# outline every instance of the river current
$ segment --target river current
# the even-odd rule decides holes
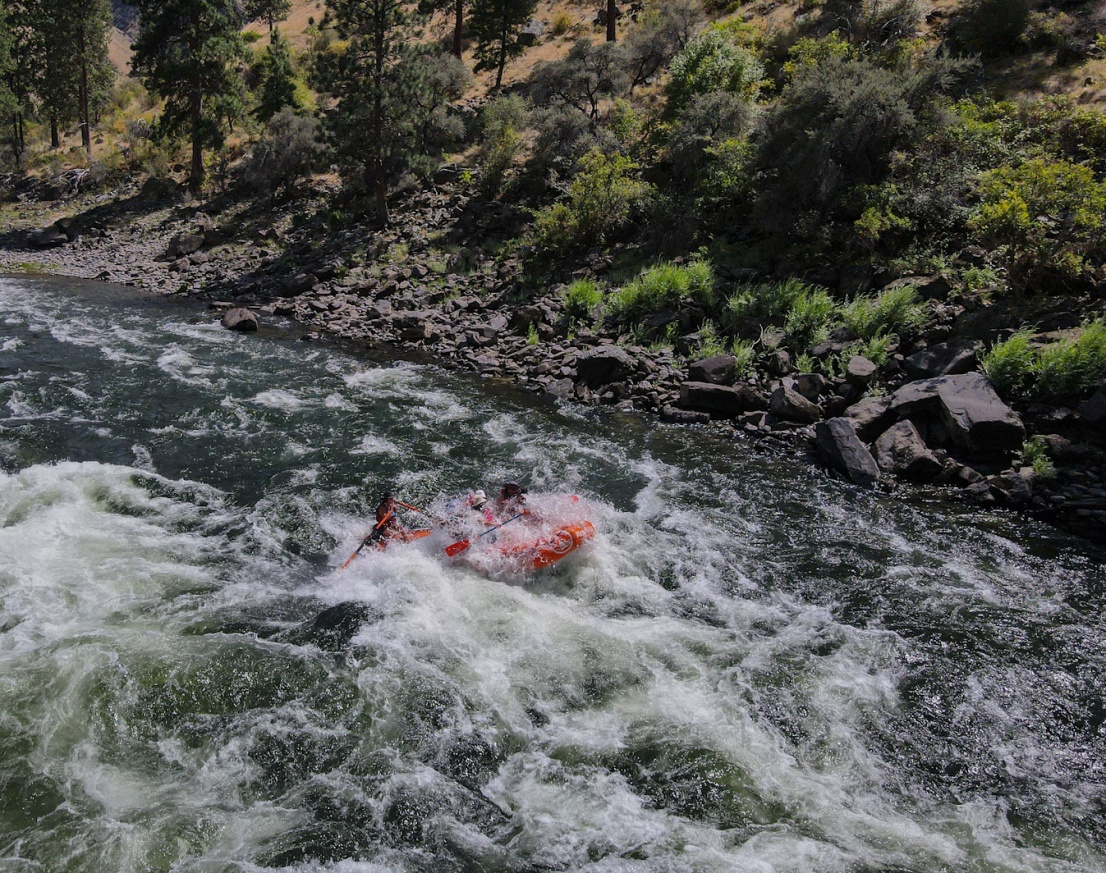
[[[1101,546],[1004,513],[978,514],[938,496],[860,492],[803,463],[704,431],[533,398],[506,386],[333,344],[302,342],[290,324],[243,336],[222,330],[213,313],[117,288],[60,279],[0,279],[0,871],[29,871],[592,871],[638,873],[741,871],[1106,871],[1106,574]],[[516,478],[535,495],[575,495],[596,526],[596,540],[553,571],[521,579],[446,560],[435,537],[343,563],[363,537],[382,487],[417,507]]]

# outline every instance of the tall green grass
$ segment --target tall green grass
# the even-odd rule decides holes
[[[1106,318],[1100,318],[1084,324],[1074,337],[1043,345],[1033,345],[1033,330],[1023,327],[1006,340],[995,344],[984,357],[982,364],[984,372],[999,391],[1005,394],[1030,397],[1075,396],[1090,392],[1106,382]]]
[[[591,279],[579,279],[571,283],[562,294],[562,301],[567,315],[572,319],[581,320],[587,319],[596,311],[603,299],[603,294],[597,282]]]
[[[916,290],[910,286],[899,286],[885,291],[875,296],[860,296],[855,298],[841,310],[842,321],[862,340],[871,340],[879,336],[892,333],[915,333],[925,324],[927,317],[927,307],[918,301]]]
[[[685,303],[693,303],[708,311],[716,306],[715,276],[713,268],[709,261],[698,259],[685,266],[664,262],[649,268],[632,281],[608,297],[607,306],[611,315],[628,320],[633,320],[670,309],[677,309]]]

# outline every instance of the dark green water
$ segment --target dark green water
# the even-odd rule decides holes
[[[290,332],[241,337],[222,330],[210,314],[117,289],[58,280],[0,281],[0,871],[632,871],[1097,871],[1106,869],[1104,572],[1100,547],[1009,516],[976,514],[932,500],[859,493],[792,459],[772,457],[706,434],[600,412],[557,407],[465,377],[298,341]],[[470,487],[490,488],[509,477],[526,482],[539,506],[574,493],[600,533],[561,573],[521,579],[444,561],[438,536],[338,568],[364,535],[378,489],[391,485],[407,503],[435,506]]]

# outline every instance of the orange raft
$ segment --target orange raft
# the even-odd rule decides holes
[[[374,545],[377,550],[383,551],[393,544],[400,544],[423,538],[431,534],[433,530],[427,529],[417,529],[413,530],[403,529],[397,529],[380,537],[375,541]]]
[[[595,529],[591,522],[587,520],[562,524],[550,534],[529,545],[517,545],[498,549],[504,557],[520,564],[523,569],[539,570],[552,565],[568,556],[594,537]]]

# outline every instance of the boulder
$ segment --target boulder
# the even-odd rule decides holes
[[[869,443],[882,433],[895,420],[889,411],[892,399],[888,396],[864,398],[857,403],[849,407],[845,412],[845,417],[849,420],[860,439],[865,443]]]
[[[801,373],[794,376],[794,383],[795,390],[808,400],[816,402],[819,396],[826,390],[827,382],[826,378],[820,374],[812,373]]]
[[[859,438],[848,418],[839,417],[819,422],[815,426],[815,438],[817,450],[823,459],[829,466],[856,484],[866,488],[874,488],[879,480],[880,472],[875,460]]]
[[[1001,400],[983,374],[974,372],[922,380],[906,384],[894,393],[888,412],[898,420],[923,415],[932,415],[947,429],[951,442],[960,448],[973,452],[1001,452],[1020,448],[1025,438],[1025,430],[1020,417]]]
[[[877,365],[862,355],[853,355],[846,365],[845,378],[850,383],[862,386],[868,386],[878,371]]]
[[[589,386],[596,386],[624,380],[634,372],[635,360],[626,350],[614,345],[602,345],[584,352],[578,356],[575,363],[579,380]]]
[[[257,316],[247,308],[241,307],[237,307],[229,310],[225,313],[222,319],[222,325],[229,330],[241,332],[250,332],[257,331],[259,326]]]
[[[670,423],[691,424],[700,424],[707,423],[711,420],[709,413],[687,409],[683,409],[669,405],[666,405],[661,408],[660,415],[662,420]]]
[[[939,376],[962,374],[973,370],[983,345],[979,340],[959,338],[938,344],[908,356],[903,363],[908,374],[915,379],[931,378]]]
[[[282,296],[296,296],[311,290],[317,283],[317,277],[310,273],[302,272],[286,279],[282,288]]]
[[[804,397],[790,386],[780,384],[773,392],[771,396],[769,409],[776,417],[785,421],[803,424],[811,424],[817,421],[822,417],[820,407]]]
[[[731,355],[718,355],[691,363],[688,369],[689,381],[725,385],[729,385],[733,383],[735,375],[736,358]]]
[[[1080,405],[1077,410],[1083,421],[1099,429],[1106,429],[1106,384],[1103,385],[1091,398]]]
[[[70,241],[66,233],[56,227],[48,227],[33,233],[29,235],[29,241],[32,246],[37,249],[44,249],[55,248],[66,244]]]
[[[173,237],[170,242],[167,249],[166,256],[171,259],[175,259],[192,254],[204,246],[204,238],[202,234],[182,233]]]
[[[905,419],[893,425],[876,440],[872,448],[876,462],[881,471],[912,480],[922,482],[931,482],[943,471],[943,464],[925,444],[913,423]]]
[[[691,381],[681,384],[679,407],[706,412],[715,416],[725,418],[733,418],[744,412],[768,409],[768,399],[760,392],[748,385],[743,383],[732,386],[726,386]]]

